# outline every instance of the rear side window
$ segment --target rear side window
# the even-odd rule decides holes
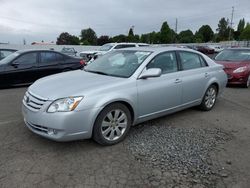
[[[120,49],[124,48],[135,47],[135,45],[133,44],[124,44],[122,45],[118,45],[114,48],[116,49]]]
[[[207,64],[203,58],[198,54],[197,54],[190,52],[179,52],[182,68],[183,70],[187,70],[199,68],[207,66]]]
[[[162,74],[170,73],[175,72],[179,71],[178,70],[177,62],[175,52],[168,52],[161,54],[157,56],[148,64],[146,68],[148,69],[151,68],[160,68],[162,70]]]
[[[41,63],[50,63],[58,61],[57,54],[53,52],[41,52]]]
[[[37,53],[28,53],[24,54],[16,60],[20,65],[29,64],[36,64],[37,62]]]

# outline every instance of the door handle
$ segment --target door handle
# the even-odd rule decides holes
[[[205,76],[206,78],[209,77],[209,73],[205,73]]]
[[[182,80],[180,79],[176,79],[175,82],[177,84],[182,82]]]

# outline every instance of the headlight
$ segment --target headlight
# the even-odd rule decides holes
[[[84,97],[69,97],[67,98],[59,99],[53,102],[49,107],[47,111],[47,112],[51,113],[58,112],[67,112],[72,111],[76,108],[83,98]]]
[[[245,66],[243,67],[237,68],[237,69],[232,72],[234,73],[239,73],[243,72],[247,70],[247,67]]]

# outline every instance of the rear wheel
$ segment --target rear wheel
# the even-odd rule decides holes
[[[94,125],[93,134],[93,139],[100,144],[105,145],[112,145],[118,143],[123,140],[126,136],[130,128],[131,124],[131,116],[130,112],[126,106],[120,103],[114,103],[104,108],[98,116]]]
[[[201,109],[205,111],[207,111],[211,110],[214,106],[216,102],[217,96],[217,87],[215,85],[211,85],[211,87],[210,85],[208,89],[207,89],[202,101],[201,105],[199,106],[200,108]]]

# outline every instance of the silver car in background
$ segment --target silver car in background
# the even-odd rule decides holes
[[[227,77],[223,70],[223,66],[217,64],[212,60],[206,56],[198,52],[192,50],[169,47],[164,47],[158,48],[149,47],[145,48],[135,48],[119,50],[109,53],[99,58],[88,65],[82,70],[73,71],[42,78],[29,87],[23,99],[23,104],[22,109],[25,123],[30,130],[37,134],[50,139],[58,141],[66,141],[92,138],[97,142],[104,145],[110,145],[115,144],[123,140],[126,136],[131,126],[148,120],[162,116],[194,106],[198,106],[203,110],[208,111],[214,107],[217,97],[223,90],[227,83]]]

